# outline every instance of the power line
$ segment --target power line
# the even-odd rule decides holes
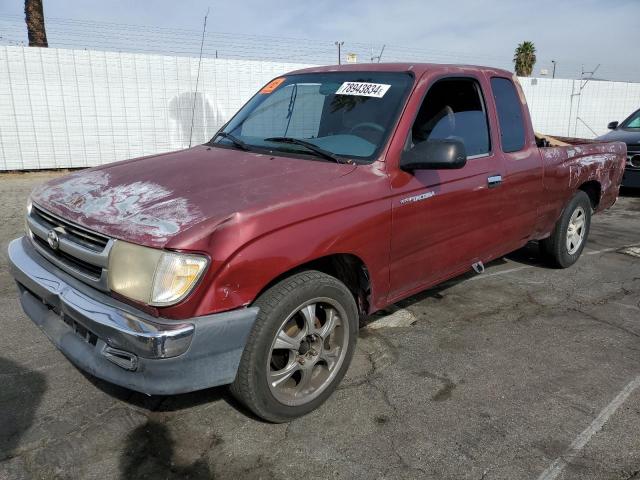
[[[202,40],[200,31],[188,28],[168,27],[116,23],[53,17],[46,19],[50,47],[183,56],[250,60],[261,61],[299,62],[307,64],[330,64],[335,62],[336,43],[329,40],[220,32],[207,32],[206,39]],[[475,53],[388,44],[376,45],[371,43],[345,41],[340,43],[340,55],[343,47],[361,58],[369,58],[373,61],[380,61],[383,52],[385,62],[404,61],[447,63],[474,63],[512,70],[513,65],[510,57],[483,53]],[[25,43],[26,31],[22,15],[0,15],[0,45],[20,45]],[[582,63],[597,63],[591,59],[587,62],[564,60],[555,56],[548,59],[539,57],[537,66],[556,66],[556,77],[580,79],[580,67]],[[640,81],[640,68],[627,64],[622,65],[603,63],[600,76],[613,80]],[[373,55],[374,48],[380,49],[380,56]]]

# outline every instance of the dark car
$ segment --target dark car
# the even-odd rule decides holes
[[[615,121],[608,124],[608,128],[613,130],[597,139],[610,142],[617,141],[624,141],[627,145],[627,161],[622,183],[622,187],[640,188],[640,108],[621,123]]]

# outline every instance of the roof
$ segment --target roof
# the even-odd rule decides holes
[[[413,72],[417,75],[421,75],[428,71],[436,71],[449,72],[457,70],[461,72],[466,70],[481,71],[488,73],[501,75],[512,76],[513,72],[501,69],[491,67],[471,65],[455,64],[417,63],[410,63],[366,63],[352,64],[334,65],[311,67],[294,71],[288,73],[292,74],[324,72],[356,72],[360,71],[399,72]]]

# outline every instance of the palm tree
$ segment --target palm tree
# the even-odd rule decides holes
[[[48,45],[45,28],[42,0],[25,0],[25,5],[24,9],[25,13],[25,19],[28,32],[29,46],[36,47],[48,47]]]
[[[533,42],[525,41],[518,45],[515,51],[513,62],[514,62],[516,75],[528,77],[532,74],[534,66],[536,62],[536,50]]]

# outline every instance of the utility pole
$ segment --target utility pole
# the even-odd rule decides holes
[[[341,65],[341,48],[343,44],[344,46],[344,41],[336,41],[335,44],[337,46],[338,54],[338,65]]]
[[[552,64],[553,64],[552,77],[553,78],[555,78],[556,66],[556,62],[555,60],[551,60]]]

